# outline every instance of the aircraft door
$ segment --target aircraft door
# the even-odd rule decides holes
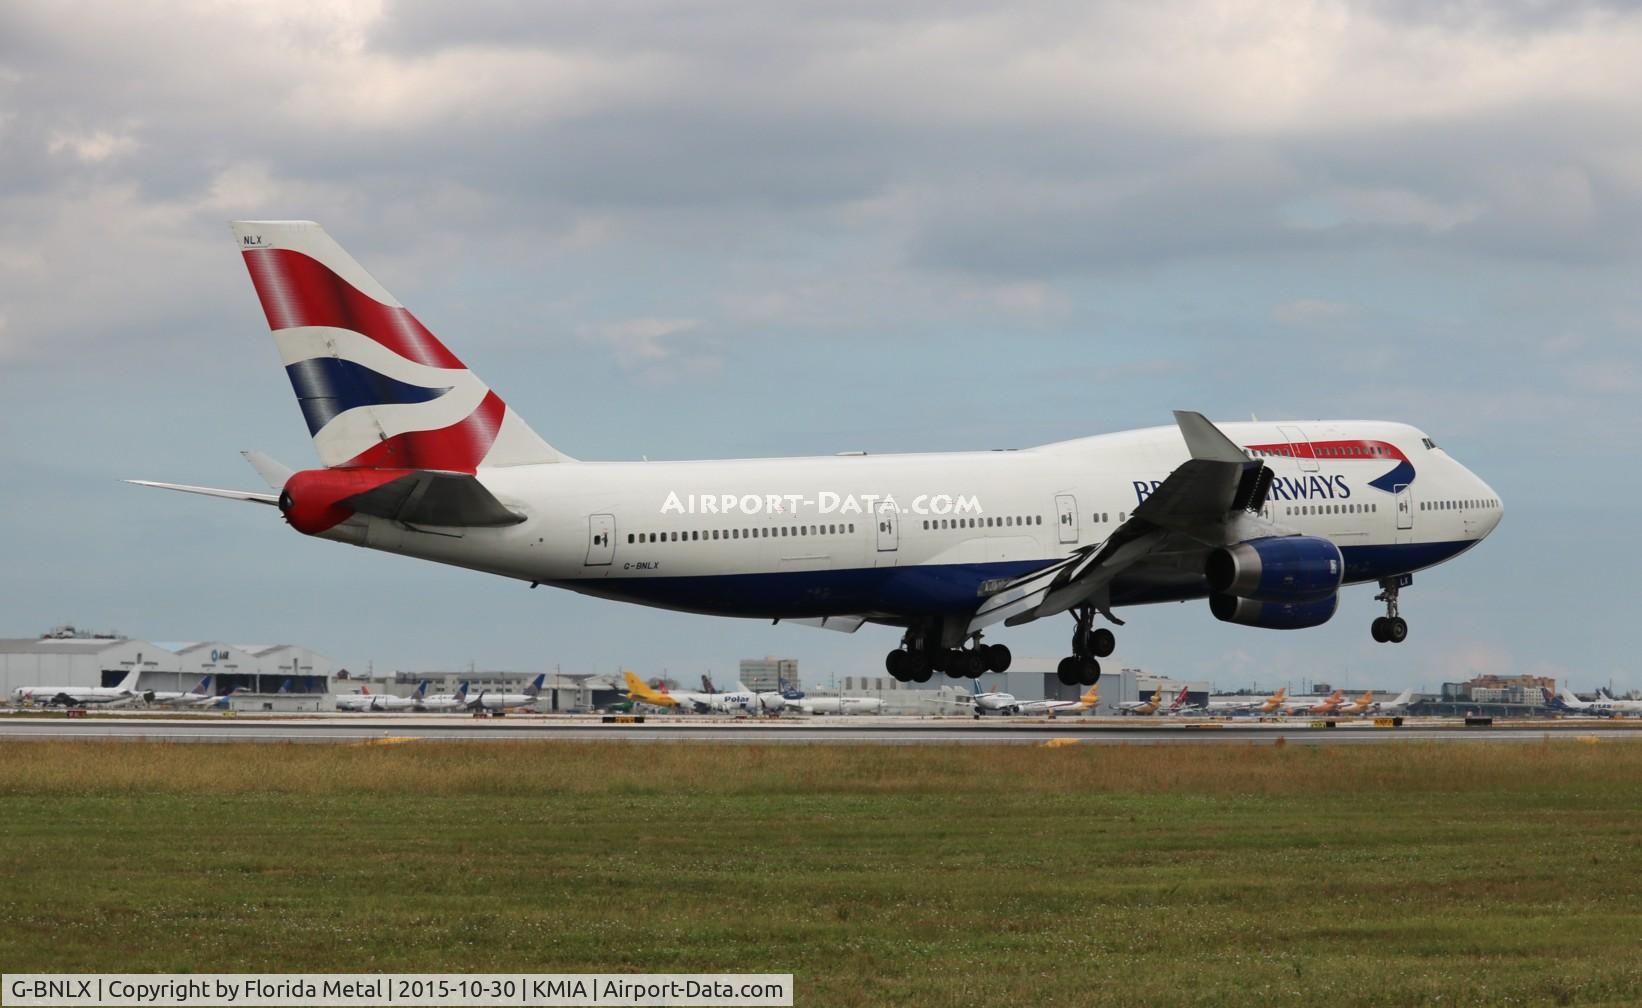
[[[1398,484],[1394,487],[1397,516],[1397,529],[1402,530],[1411,530],[1413,519],[1412,497],[1409,484]]]
[[[1302,429],[1295,426],[1280,425],[1279,430],[1288,442],[1292,452],[1302,472],[1317,472],[1319,468],[1314,449]]]
[[[877,551],[882,552],[889,552],[898,550],[898,517],[897,506],[891,502],[880,502],[878,506],[877,521]]]
[[[615,546],[615,523],[613,515],[602,514],[589,516],[589,542],[585,566],[607,566],[612,563]]]
[[[1056,495],[1058,541],[1062,544],[1071,544],[1079,541],[1078,516],[1074,495]]]

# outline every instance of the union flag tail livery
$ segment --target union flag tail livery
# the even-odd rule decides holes
[[[139,481],[147,485],[278,507],[289,525],[308,535],[633,604],[711,615],[791,622],[853,633],[866,623],[895,628],[900,642],[885,655],[885,670],[898,681],[925,683],[937,674],[970,680],[1011,667],[1010,649],[981,637],[1034,621],[1070,614],[1078,627],[1057,672],[1063,685],[1094,686],[1116,645],[1117,609],[1195,599],[1221,623],[1266,630],[1304,630],[1330,622],[1349,586],[1376,586],[1386,610],[1366,628],[1376,642],[1399,645],[1409,637],[1399,598],[1415,573],[1454,559],[1492,533],[1504,509],[1494,490],[1419,429],[1397,421],[1335,419],[1215,424],[1198,412],[1176,411],[1171,425],[1120,431],[1013,450],[695,461],[578,463],[544,441],[453,353],[315,223],[302,221],[240,221],[231,227],[323,467],[296,471],[252,451],[245,455],[273,492]],[[628,683],[637,700],[696,707],[689,694],[666,695]],[[1155,714],[1168,704],[1160,690],[1150,701],[1121,703],[1123,713]],[[458,694],[427,699],[430,709],[467,709],[474,704]],[[996,692],[977,706],[1020,711],[1020,701]]]
[[[317,224],[309,221],[238,221],[231,226],[323,466],[474,473],[480,468],[558,462],[567,458],[542,440],[492,391]]]

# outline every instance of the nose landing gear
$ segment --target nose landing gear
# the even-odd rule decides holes
[[[1380,581],[1382,592],[1374,598],[1378,601],[1383,601],[1387,608],[1387,615],[1374,619],[1371,625],[1371,635],[1376,642],[1401,644],[1408,637],[1408,624],[1399,614],[1398,598],[1400,589],[1412,581],[1409,577],[1404,576],[1399,578],[1387,578]]]

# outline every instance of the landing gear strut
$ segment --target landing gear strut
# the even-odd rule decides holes
[[[1082,606],[1072,611],[1077,624],[1072,639],[1072,655],[1061,660],[1057,668],[1057,675],[1062,684],[1070,686],[1079,685],[1090,686],[1098,682],[1101,672],[1098,659],[1110,656],[1115,649],[1115,635],[1105,627],[1093,628],[1094,609],[1090,606]]]
[[[1371,635],[1377,643],[1402,643],[1408,636],[1408,627],[1406,622],[1399,614],[1398,595],[1403,582],[1395,577],[1379,581],[1383,591],[1375,597],[1377,601],[1383,601],[1387,608],[1387,615],[1374,619],[1371,625]]]

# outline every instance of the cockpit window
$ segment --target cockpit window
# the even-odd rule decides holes
[[[1435,449],[1437,446],[1431,438],[1427,437],[1422,437],[1422,444],[1428,449]]]

